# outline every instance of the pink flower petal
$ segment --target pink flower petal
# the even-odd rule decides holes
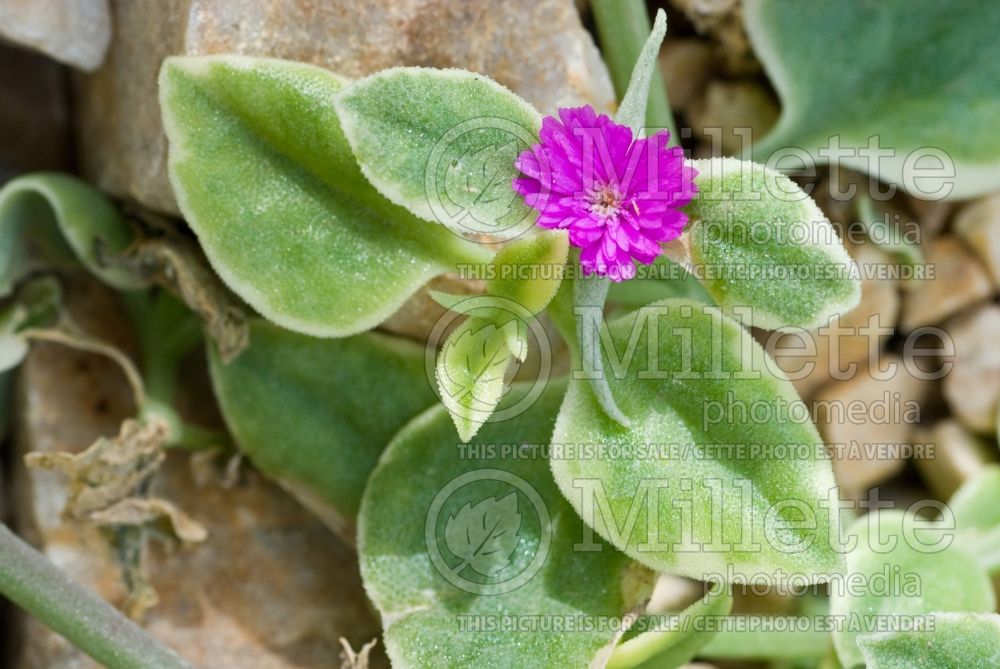
[[[652,263],[660,253],[660,243],[678,237],[689,219],[681,210],[697,192],[693,180],[698,172],[684,163],[683,151],[678,147],[668,147],[669,133],[662,132],[636,140],[630,128],[623,126],[585,106],[559,109],[558,117],[550,116],[543,118],[539,143],[518,155],[515,165],[522,175],[514,180],[512,187],[528,205],[540,212],[536,222],[540,227],[568,229],[570,244],[581,248],[580,261],[586,275],[596,272],[618,281],[633,278],[637,272],[633,261]]]

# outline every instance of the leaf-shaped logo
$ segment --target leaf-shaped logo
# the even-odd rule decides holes
[[[512,556],[520,541],[518,534],[522,520],[517,504],[517,492],[512,492],[499,500],[494,497],[487,498],[474,505],[467,503],[453,516],[449,516],[445,528],[445,541],[449,550],[464,561],[453,571],[458,575],[467,565],[483,576],[495,576],[510,564]]]
[[[516,323],[510,323],[498,329],[495,324],[481,319],[470,319],[467,326],[458,331],[456,338],[447,340],[441,354],[448,363],[439,375],[440,386],[451,401],[470,410],[492,412],[502,392],[503,379],[511,357],[507,342],[516,336]]]
[[[450,200],[482,224],[493,226],[501,226],[501,220],[510,212],[516,196],[511,185],[513,174],[512,170],[518,151],[518,142],[512,137],[506,141],[501,141],[476,148],[461,156],[454,158],[449,162],[444,179],[445,192]],[[488,212],[489,216],[477,216],[475,212]]]

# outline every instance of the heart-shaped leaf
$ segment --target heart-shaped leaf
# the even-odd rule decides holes
[[[258,318],[251,323],[251,346],[232,362],[224,364],[212,345],[209,349],[212,380],[225,420],[239,446],[262,471],[290,488],[330,524],[350,534],[366,480],[391,436],[409,419],[436,401],[424,370],[423,348],[407,340],[373,333],[335,340],[319,339],[287,331]]]
[[[623,555],[602,543],[599,551],[573,550],[583,535],[582,522],[556,490],[539,444],[547,444],[565,384],[553,383],[528,410],[506,422],[486,425],[469,445],[458,444],[447,412],[441,406],[430,409],[401,430],[382,457],[366,489],[359,518],[358,548],[365,588],[381,614],[385,630],[385,645],[394,667],[439,669],[477,667],[486,669],[587,667],[598,651],[615,637],[614,621],[648,593],[647,574]],[[518,539],[509,562],[497,571],[503,560],[489,561],[479,570],[464,553],[466,544],[453,545],[447,522],[465,509],[477,509],[484,503],[506,505],[495,513],[477,513],[470,522],[502,525]],[[500,406],[505,409],[522,387],[518,386]]]
[[[897,511],[881,511],[859,518],[848,531],[848,536],[856,537],[857,543],[847,555],[847,580],[832,589],[830,614],[845,623],[832,634],[838,657],[846,669],[850,669],[866,661],[859,646],[860,635],[871,633],[902,618],[932,614],[937,618],[939,612],[992,612],[996,604],[990,579],[974,557],[947,538],[951,531]],[[896,574],[887,584],[879,585],[878,578]],[[863,583],[861,594],[850,586],[851,581]]]
[[[882,0],[875,2],[790,2],[786,0],[746,0],[744,11],[745,25],[755,51],[782,99],[782,114],[774,130],[752,149],[757,160],[765,160],[775,150],[796,146],[822,161],[821,149],[833,146],[831,138],[838,137],[841,148],[855,151],[842,164],[898,185],[929,200],[947,182],[928,176],[954,166],[954,189],[947,194],[957,199],[970,197],[1000,187],[1000,136],[995,130],[1000,107],[1000,45],[995,37],[1000,18],[998,3],[955,3]],[[894,152],[875,161],[866,151],[871,137],[878,135],[880,146]]]
[[[776,370],[762,349],[745,330],[714,307],[678,298],[657,303],[610,323],[601,341],[609,388],[632,426],[624,428],[601,410],[591,384],[584,379],[572,380],[554,432],[552,467],[559,487],[588,524],[621,550],[654,569],[700,579],[750,579],[757,573],[769,574],[779,569],[822,581],[843,569],[832,542],[839,521],[822,502],[835,495],[832,471],[820,438],[790,383]]]
[[[534,224],[533,212],[514,192],[511,185],[518,172],[513,165],[518,154],[537,141],[541,120],[539,113],[520,97],[485,76],[465,71],[407,67],[394,68],[357,80],[337,96],[336,105],[347,136],[365,175],[384,196],[426,220],[439,223],[460,234],[480,233],[513,239]]]
[[[428,279],[464,263],[487,263],[491,254],[438,226],[426,223],[380,196],[362,175],[344,135],[333,102],[347,82],[331,72],[302,63],[235,56],[175,57],[164,62],[160,78],[161,107],[170,148],[170,177],[179,205],[217,273],[234,291],[267,318],[290,329],[319,336],[344,336],[370,329],[389,316]]]
[[[859,636],[858,641],[867,669],[969,669],[973,667],[1000,667],[1000,614],[939,613],[934,615],[933,629],[876,633]]]
[[[493,320],[473,316],[462,322],[446,340],[439,354],[436,367],[436,375],[441,401],[451,413],[461,440],[469,441],[493,412],[503,395],[505,373],[513,355],[509,343],[518,340],[518,322],[510,319],[502,326],[497,326]]]
[[[98,278],[114,288],[124,290],[144,288],[144,282],[125,270],[105,266],[100,259],[100,254],[120,254],[134,240],[131,230],[108,198],[84,182],[68,175],[53,173],[38,173],[13,179],[0,189],[0,295],[8,294],[17,280],[28,270],[33,250],[65,257],[74,257]]]
[[[827,323],[832,316],[851,310],[860,301],[860,277],[852,260],[843,247],[835,230],[814,202],[790,179],[761,165],[730,159],[696,160],[698,193],[686,209],[693,222],[688,235],[691,256],[707,290],[725,311],[740,314],[745,323],[769,330],[789,326],[812,328]]]

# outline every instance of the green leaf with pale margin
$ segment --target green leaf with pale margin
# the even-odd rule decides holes
[[[1000,569],[1000,465],[987,465],[974,477],[966,481],[953,495],[949,502],[949,507],[954,515],[956,527],[963,546],[970,554],[974,555],[988,572],[995,573]]]
[[[390,315],[430,278],[453,268],[456,263],[487,263],[490,254],[441,228],[420,220],[381,197],[362,175],[343,133],[333,102],[347,81],[326,70],[301,63],[235,56],[167,58],[160,73],[160,99],[170,150],[170,178],[181,209],[219,276],[240,296],[265,317],[289,329],[319,336],[346,336],[372,328]]]
[[[976,667],[1000,667],[1000,614],[940,613],[934,616],[934,630],[886,632],[863,635],[857,638],[867,669],[970,669]]]
[[[17,280],[31,269],[30,259],[35,251],[61,258],[76,258],[95,276],[112,287],[122,290],[142,288],[145,284],[126,271],[101,265],[100,254],[121,254],[133,239],[132,231],[106,196],[77,178],[57,173],[37,173],[13,179],[0,189],[0,295],[9,294]]]
[[[491,415],[504,394],[504,377],[513,353],[508,343],[519,341],[517,320],[509,320],[501,327],[491,320],[474,316],[462,322],[447,338],[438,356],[436,367],[436,377],[441,401],[451,414],[462,441],[468,441]]]
[[[572,380],[554,432],[552,468],[560,489],[589,524],[621,550],[655,570],[696,578],[726,578],[730,564],[736,577],[746,579],[758,572],[769,574],[779,569],[819,581],[842,571],[842,561],[830,544],[839,520],[818,502],[835,494],[831,466],[822,449],[822,441],[793,388],[746,330],[713,307],[680,299],[662,301],[610,323],[601,340],[610,390],[632,424],[626,429],[602,412],[590,382]],[[766,456],[750,449],[793,446]],[[702,544],[698,549],[674,546],[681,542]],[[746,448],[742,452],[728,448],[732,445]]]
[[[745,25],[755,51],[781,98],[783,112],[774,130],[753,147],[754,156],[763,161],[774,151],[787,147],[801,147],[821,161],[818,151],[837,134],[843,147],[866,147],[870,136],[881,135],[880,146],[895,150],[894,158],[882,158],[875,177],[914,190],[904,177],[904,162],[909,154],[924,147],[933,147],[953,159],[957,175],[951,197],[964,199],[1000,187],[1000,135],[996,131],[996,119],[1000,114],[1000,43],[996,38],[1000,14],[999,3],[913,2],[909,0],[881,0],[877,2],[798,2],[794,0],[747,0],[744,12]],[[867,156],[860,155],[842,160],[844,165],[860,171],[872,171]],[[940,186],[917,182],[917,187],[934,191]],[[936,159],[926,161],[927,168],[940,166]]]
[[[666,33],[666,14],[661,8],[657,12],[651,32],[637,58],[626,92],[621,101],[615,120],[619,124],[629,126],[637,135],[645,125],[646,113],[650,85],[653,76],[656,72],[657,60],[661,45]]]
[[[386,198],[428,221],[440,223],[459,234],[480,233],[505,238],[514,238],[534,225],[534,213],[513,190],[512,183],[518,172],[513,164],[518,154],[537,141],[542,117],[530,104],[488,77],[467,71],[407,67],[391,68],[356,81],[337,96],[336,105],[347,137],[366,177]]]
[[[896,511],[880,511],[876,518],[861,517],[848,529],[848,536],[857,536],[857,544],[847,555],[848,579],[860,579],[867,590],[862,596],[848,590],[849,583],[832,587],[830,614],[844,621],[843,628],[833,631],[833,640],[839,659],[846,669],[850,669],[866,661],[858,645],[860,635],[874,632],[880,617],[913,616],[943,612],[992,612],[996,604],[990,579],[974,558],[954,542],[945,548],[928,549],[919,544],[935,544],[943,536],[947,537],[951,531],[946,529],[928,529],[930,521],[920,520],[908,535],[904,534],[904,513]],[[874,578],[884,578],[888,570],[890,577],[883,593]],[[880,620],[883,625],[892,621]]]
[[[519,318],[515,318],[510,320],[502,326],[506,336],[506,345],[511,354],[520,362],[526,362],[528,351],[528,333],[529,325]],[[510,326],[506,325],[510,322]]]
[[[213,346],[209,345],[210,372],[223,415],[236,442],[260,470],[294,491],[332,525],[344,527],[349,535],[366,481],[384,447],[403,423],[437,401],[424,370],[423,348],[410,341],[374,332],[343,339],[319,339],[287,331],[258,318],[251,322],[251,346],[230,364],[223,364]]]
[[[500,250],[492,261],[486,290],[487,294],[508,299],[520,305],[532,314],[536,314],[546,307],[558,290],[566,265],[569,247],[568,235],[563,231],[543,231],[538,234],[513,241]]]
[[[365,492],[359,517],[358,549],[365,589],[383,617],[385,646],[394,667],[440,669],[509,669],[513,668],[556,669],[588,666],[595,654],[613,639],[613,631],[599,625],[600,616],[621,616],[649,591],[635,586],[637,572],[626,557],[605,544],[600,552],[578,552],[572,547],[582,536],[582,522],[557,491],[542,452],[527,445],[547,444],[565,384],[553,382],[529,409],[505,422],[486,424],[468,448],[457,444],[447,411],[438,406],[426,411],[401,430],[383,455]],[[446,521],[467,505],[475,506],[485,500],[502,500],[516,492],[518,514],[517,545],[508,566],[485,576],[447,548]],[[502,619],[544,623],[539,630],[461,629],[463,619],[475,626],[478,615],[502,624]],[[569,619],[596,622],[595,629],[579,627],[570,633],[553,625]],[[432,552],[440,558],[441,570],[452,575],[460,567],[459,578],[446,579],[430,556]],[[521,457],[503,458],[501,445],[516,447]],[[520,398],[512,391],[500,408],[515,406]],[[522,574],[527,581],[511,591],[504,589]],[[482,565],[488,573],[498,566],[497,562]],[[432,508],[437,497],[440,510]]]
[[[832,316],[844,313],[855,307],[860,299],[860,276],[832,226],[814,202],[790,179],[760,165],[733,159],[693,160],[698,176],[694,179],[699,192],[685,209],[693,221],[688,236],[692,262],[704,275],[703,283],[710,294],[727,313],[739,315],[745,324],[770,329],[793,326],[811,328],[826,324]]]
[[[606,669],[677,669],[691,660],[705,644],[713,638],[717,630],[713,622],[698,619],[711,619],[729,615],[733,604],[733,596],[727,588],[722,588],[720,593],[707,595],[691,605],[672,619],[672,628],[645,632],[625,641],[614,650]],[[641,616],[636,625],[641,625],[644,620]]]

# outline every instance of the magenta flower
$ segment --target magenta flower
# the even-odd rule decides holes
[[[515,164],[523,175],[513,181],[514,190],[539,213],[537,224],[543,228],[568,230],[570,243],[581,248],[580,261],[586,275],[596,273],[617,281],[633,278],[637,272],[633,259],[650,265],[661,252],[660,244],[680,236],[688,219],[680,209],[688,203],[696,191],[693,181],[697,171],[684,165],[682,149],[666,147],[669,135],[666,131],[635,141],[631,129],[595,112],[590,106],[559,109],[559,119],[549,116],[543,120],[539,143],[519,155]]]

